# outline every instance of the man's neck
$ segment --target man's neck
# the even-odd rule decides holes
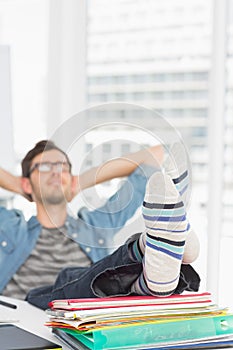
[[[47,205],[46,208],[42,205],[37,203],[37,218],[41,225],[47,228],[49,228],[60,227],[64,225],[66,220],[67,214],[67,210],[66,205]]]

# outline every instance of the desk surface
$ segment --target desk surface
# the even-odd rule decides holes
[[[68,350],[69,348],[65,345],[52,334],[50,329],[43,324],[48,321],[48,317],[44,311],[37,308],[24,301],[19,300],[2,296],[0,296],[1,300],[12,303],[17,305],[17,309],[13,309],[0,305],[0,323],[6,320],[9,324],[11,319],[13,322],[12,323],[22,328],[40,336],[61,345],[63,350]]]

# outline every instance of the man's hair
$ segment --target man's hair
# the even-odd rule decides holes
[[[30,176],[30,171],[32,160],[38,155],[44,152],[45,151],[53,150],[57,150],[64,154],[70,166],[70,172],[71,170],[71,163],[67,154],[61,149],[57,146],[56,146],[54,142],[49,140],[43,140],[36,143],[36,144],[26,155],[23,159],[21,163],[22,171],[22,176],[25,177],[29,178]]]

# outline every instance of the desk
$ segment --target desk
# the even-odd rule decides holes
[[[63,350],[68,350],[69,348],[61,343],[61,341],[56,338],[51,332],[50,328],[43,325],[49,319],[44,311],[33,306],[28,303],[28,302],[7,297],[1,296],[0,297],[1,300],[12,303],[17,305],[17,309],[13,309],[0,305],[0,320],[5,319],[10,320],[18,320],[15,322],[11,322],[14,324],[21,328],[22,328],[40,336],[58,344],[61,344]]]

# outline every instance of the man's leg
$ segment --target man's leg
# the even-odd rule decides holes
[[[36,306],[43,309],[47,308],[49,302],[55,299],[86,298],[91,298],[107,296],[126,295],[132,294],[131,289],[132,284],[140,274],[142,270],[142,266],[141,263],[133,261],[129,255],[128,242],[109,255],[89,267],[83,268],[71,268],[63,269],[59,274],[53,286],[48,286],[34,289],[29,292],[26,298],[27,301]]]
[[[54,299],[91,298],[103,297],[139,295],[142,294],[141,290],[137,291],[132,288],[137,280],[142,274],[143,268],[142,263],[138,261],[134,261],[131,256],[131,248],[138,239],[140,233],[131,237],[124,245],[120,247],[112,254],[94,264],[90,267],[84,268],[69,268],[65,269],[60,272],[54,285],[37,288],[30,291],[26,298],[28,302],[42,309],[48,308],[48,303]],[[185,290],[194,291],[198,291],[200,280],[199,276],[190,265],[182,265],[178,284],[175,293],[180,294]],[[147,295],[152,295],[149,289]]]
[[[163,168],[166,174],[169,175],[181,197],[183,203],[186,208],[186,200],[188,200],[188,193],[190,190],[190,176],[188,160],[187,154],[183,144],[179,143],[174,143],[170,149],[167,157],[163,165]],[[138,242],[137,246],[133,247],[133,252],[134,258],[138,257],[143,258],[145,250],[146,238],[145,233]],[[187,261],[194,261],[187,256]],[[195,235],[194,231],[191,236]],[[188,235],[190,236],[190,231]]]
[[[160,296],[165,296],[174,293],[179,281],[181,265],[184,255],[185,243],[187,247],[192,247],[189,251],[194,251],[194,256],[198,255],[199,246],[195,246],[195,240],[192,239],[192,234],[190,230],[190,226],[186,218],[185,209],[179,193],[171,178],[167,174],[155,173],[148,182],[146,193],[143,205],[143,215],[146,227],[146,233],[140,237],[138,241],[133,244],[131,250],[132,257],[137,261],[143,260],[143,272],[131,288],[134,292],[140,294],[148,294]],[[189,234],[188,245],[186,241]]]

